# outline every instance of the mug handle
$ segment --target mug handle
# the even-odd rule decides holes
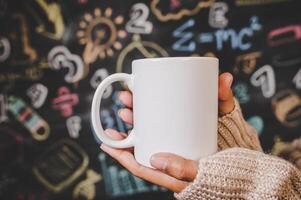
[[[133,129],[130,133],[125,139],[121,140],[116,140],[112,139],[105,134],[101,123],[100,116],[100,110],[101,100],[105,90],[108,86],[114,82],[121,81],[125,82],[128,86],[131,92],[132,90],[132,79],[133,81],[132,75],[124,73],[117,73],[112,75],[111,75],[106,78],[100,83],[95,92],[92,103],[91,114],[91,119],[93,128],[96,135],[103,143],[109,146],[116,148],[126,148],[133,147],[134,145],[134,134],[135,136]]]

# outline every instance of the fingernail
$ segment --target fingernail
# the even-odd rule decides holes
[[[119,109],[117,114],[118,114],[119,117],[123,116],[122,115],[122,110],[124,109]]]
[[[114,130],[112,129],[106,129],[105,132],[105,134],[111,137],[114,136]]]
[[[105,149],[105,145],[103,144],[102,144],[100,146],[100,150],[101,148],[104,152]]]
[[[119,100],[122,93],[122,91],[118,91],[120,92],[117,92],[117,97]]]
[[[229,87],[231,87],[233,80],[233,76],[227,76],[227,80],[226,80]]]
[[[154,155],[152,156],[151,157],[150,162],[153,167],[159,170],[165,170],[167,166],[167,159],[164,157],[159,156],[155,155]]]

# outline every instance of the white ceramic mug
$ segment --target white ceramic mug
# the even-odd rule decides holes
[[[217,127],[218,105],[218,59],[209,57],[169,57],[165,58],[150,58],[134,60],[132,64],[132,74],[118,73],[112,75],[103,80],[96,90],[93,98],[91,114],[92,124],[96,135],[102,142],[112,147],[119,148],[123,148],[134,147],[134,152],[135,158],[140,164],[150,167],[150,157],[154,154],[160,152],[168,152],[176,154],[189,159],[197,160],[204,156],[209,155],[217,151]],[[105,134],[100,119],[100,106],[102,97],[105,90],[109,85],[117,81],[123,81],[128,87],[133,95],[133,117],[134,121],[133,128],[128,137],[122,140],[113,140]]]

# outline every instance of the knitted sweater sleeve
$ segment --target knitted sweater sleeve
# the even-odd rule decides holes
[[[221,117],[219,117],[218,122],[218,146],[219,150],[221,150],[232,147],[241,147],[254,150],[261,151],[263,151],[262,150],[258,137],[258,135],[255,128],[254,128],[245,121],[238,102],[235,98],[234,100],[235,104],[234,110],[228,114],[225,115]]]
[[[198,172],[194,181],[189,184],[186,188],[174,196],[180,200],[194,200],[237,199],[247,199],[251,200],[260,199],[270,200],[279,199],[301,199],[301,172],[291,164],[286,161],[276,157],[262,153],[260,143],[255,129],[248,124],[244,119],[237,100],[235,100],[235,107],[232,112],[219,118],[218,123],[218,146],[221,151],[213,155],[200,159]]]
[[[184,190],[177,194],[175,194],[175,197],[180,200],[195,200],[236,199],[246,199],[253,200],[257,199],[274,200],[278,199],[289,200],[293,200],[301,199],[301,172],[291,164],[286,161],[276,157],[262,153],[262,152],[237,147],[228,149],[207,157],[203,158],[199,161],[199,169],[195,180],[187,186]]]

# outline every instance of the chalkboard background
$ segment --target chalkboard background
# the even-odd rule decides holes
[[[265,151],[269,153],[278,142],[289,142],[301,135],[301,27],[300,0],[238,0],[234,1],[170,0],[137,1],[133,0],[64,0],[59,1],[35,0],[20,1],[14,0],[0,0],[0,199],[34,200],[61,199],[173,199],[173,194],[165,189],[148,183],[131,175],[108,156],[100,151],[98,143],[91,130],[89,117],[92,97],[96,87],[106,76],[116,72],[125,72],[130,73],[131,61],[137,58],[171,56],[217,56],[220,60],[220,72],[229,71],[235,75],[233,90],[242,107],[246,119],[256,128]],[[105,94],[101,116],[106,128],[115,128],[125,132],[131,128],[120,120],[115,113],[123,106],[116,98],[116,91],[121,90],[122,85],[113,85]]]

